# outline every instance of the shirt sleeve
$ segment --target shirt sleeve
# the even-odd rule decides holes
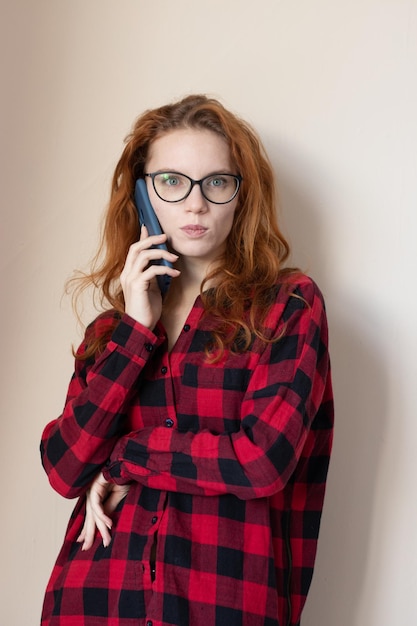
[[[98,317],[87,329],[84,339],[77,352],[81,357],[88,345],[104,332],[109,331],[109,340],[102,354],[95,360],[76,359],[74,372],[70,382],[63,412],[60,417],[50,422],[43,431],[41,445],[41,456],[43,465],[53,488],[66,498],[79,497],[109,457],[116,441],[126,430],[126,411],[132,390],[145,364],[150,357],[157,342],[156,336],[127,315],[123,315],[119,321],[109,314]]]
[[[327,319],[321,293],[313,282],[309,281],[300,294],[290,297],[283,313],[277,323],[277,328],[285,331],[281,339],[267,344],[253,373],[242,404],[240,427],[237,432],[218,434],[205,430],[195,433],[161,427],[147,428],[124,435],[118,442],[103,473],[108,480],[123,483],[133,480],[153,488],[203,495],[217,495],[231,493],[242,499],[266,497],[283,489],[293,473],[302,454],[328,456],[333,422],[333,408],[328,349]]]

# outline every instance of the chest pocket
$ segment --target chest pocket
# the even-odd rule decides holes
[[[251,371],[243,368],[233,368],[214,366],[204,366],[187,363],[185,366],[182,378],[182,385],[196,389],[213,389],[227,391],[233,391],[243,393],[246,391],[251,375]]]

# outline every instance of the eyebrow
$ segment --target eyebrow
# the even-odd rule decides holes
[[[202,177],[202,179],[211,176],[218,174],[229,174],[234,176],[236,175],[230,168],[227,168],[223,169],[216,169]],[[159,168],[159,169],[153,172],[153,173],[157,174],[162,173],[166,173],[179,174],[187,176],[191,178],[192,178],[190,175],[175,169],[167,168]]]

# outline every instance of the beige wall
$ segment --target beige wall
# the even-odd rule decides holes
[[[43,593],[73,503],[62,500],[49,486],[39,463],[38,442],[45,423],[60,413],[72,367],[70,344],[80,337],[68,300],[61,300],[63,282],[75,267],[84,266],[97,241],[98,221],[106,201],[110,176],[133,118],[143,109],[195,90],[212,93],[256,125],[268,149],[280,182],[284,225],[295,247],[294,258],[319,281],[328,301],[337,409],[337,430],[317,568],[302,626],[387,626],[417,623],[415,600],[417,547],[416,448],[416,288],[417,0],[201,0],[70,0],[2,0],[0,17],[2,84],[1,329],[1,452],[2,476],[0,622],[8,626],[37,625]]]

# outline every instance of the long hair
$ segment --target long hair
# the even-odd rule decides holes
[[[121,314],[124,310],[124,299],[119,280],[129,247],[138,237],[138,219],[133,197],[136,178],[142,177],[150,146],[156,138],[169,131],[186,128],[212,131],[225,139],[229,147],[231,159],[242,179],[233,225],[226,243],[224,254],[202,283],[201,292],[207,316],[211,315],[217,324],[213,334],[214,342],[211,350],[221,355],[225,347],[239,344],[242,350],[247,348],[253,335],[267,339],[262,329],[262,322],[271,303],[271,292],[291,271],[283,266],[289,255],[289,245],[278,227],[275,184],[272,168],[261,142],[250,125],[228,110],[218,100],[201,95],[190,95],[177,102],[147,111],[138,118],[126,140],[126,144],[113,176],[110,200],[105,219],[101,242],[90,273],[76,278],[75,301],[86,287],[93,286],[99,293],[101,306],[113,308]],[[104,345],[106,338],[99,339],[87,349],[82,358],[87,358]],[[217,285],[215,289],[203,290],[208,281]]]

